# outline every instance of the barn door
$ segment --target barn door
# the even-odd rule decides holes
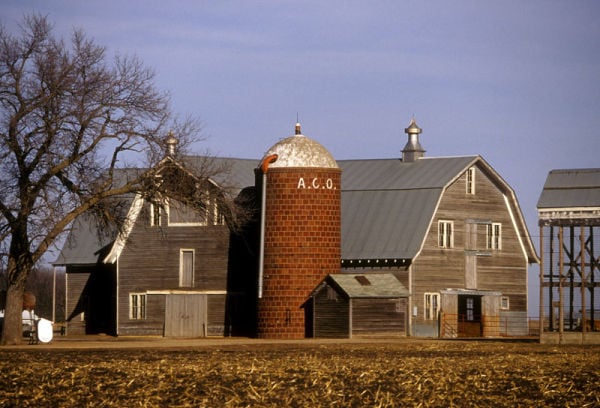
[[[479,337],[482,335],[481,316],[481,295],[458,295],[458,337]]]
[[[166,296],[165,315],[165,337],[204,337],[206,334],[206,295],[200,294],[175,294]]]

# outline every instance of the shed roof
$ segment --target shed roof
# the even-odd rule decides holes
[[[381,274],[331,274],[326,277],[325,281],[333,285],[344,292],[350,298],[392,298],[405,297],[409,296],[409,292],[403,284],[391,273],[383,273]]]
[[[600,168],[593,169],[559,169],[550,171],[548,175],[541,194],[537,204],[537,209],[555,208],[596,207],[600,207]]]

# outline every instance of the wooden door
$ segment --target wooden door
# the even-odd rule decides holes
[[[204,337],[206,334],[207,315],[206,310],[206,295],[202,294],[174,294],[166,296],[165,315],[165,337]]]
[[[481,316],[481,295],[458,295],[458,337],[479,337],[482,335]]]

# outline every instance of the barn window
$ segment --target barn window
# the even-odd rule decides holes
[[[500,308],[503,310],[509,310],[509,297],[507,296],[502,296],[501,299],[501,303]]]
[[[160,226],[161,224],[161,210],[159,205],[157,204],[152,203],[150,206],[150,225],[153,226]]]
[[[194,287],[194,249],[180,249],[180,287]]]
[[[475,320],[474,311],[474,306],[475,308],[474,302],[474,298],[470,297],[466,299],[466,320],[469,321],[473,321]]]
[[[439,247],[444,248],[453,248],[453,221],[438,221],[438,241]]]
[[[129,315],[130,319],[135,319],[137,320],[146,318],[146,294],[132,293],[130,296],[130,313]]]
[[[425,320],[433,320],[437,319],[438,314],[439,310],[439,293],[425,293],[424,295],[425,309],[424,307],[425,316]]]
[[[486,238],[487,245],[487,249],[491,249],[500,250],[501,248],[501,232],[502,228],[501,223],[492,223],[487,225],[487,240]]]
[[[475,193],[475,178],[476,168],[472,167],[467,170],[466,175],[466,193],[472,195],[476,194]]]

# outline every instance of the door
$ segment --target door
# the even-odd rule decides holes
[[[481,295],[458,295],[458,337],[482,337],[481,316]]]
[[[206,310],[206,295],[202,294],[174,294],[166,296],[165,315],[165,328],[164,333],[165,337],[206,337],[206,332],[207,315]]]

